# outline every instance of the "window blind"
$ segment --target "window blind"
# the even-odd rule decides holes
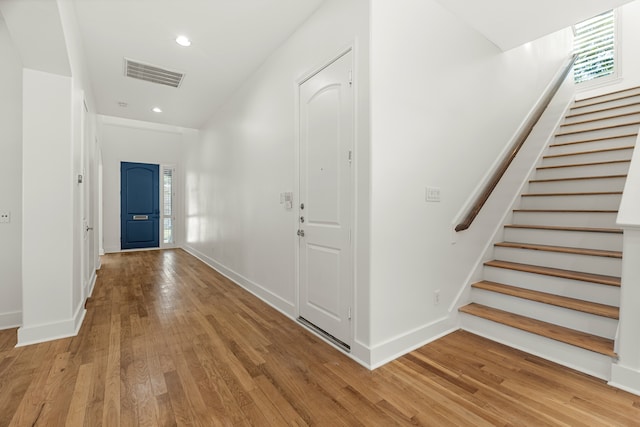
[[[574,53],[579,54],[574,67],[574,81],[578,83],[613,74],[615,70],[615,15],[613,9],[602,14],[575,25]]]

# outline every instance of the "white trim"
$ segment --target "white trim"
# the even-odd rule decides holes
[[[419,348],[458,330],[457,321],[456,316],[449,316],[434,321],[430,323],[401,334],[375,346],[370,349],[370,369],[373,370]]]
[[[159,199],[160,212],[159,219],[159,244],[161,249],[168,249],[178,247],[179,236],[177,234],[177,226],[178,222],[181,217],[178,207],[179,205],[178,201],[181,200],[180,185],[178,177],[179,172],[177,164],[173,163],[169,164],[160,164],[159,190],[160,194]],[[165,217],[164,212],[165,207],[164,202],[164,170],[172,170],[172,225],[173,242],[168,244],[164,243],[164,221]]]
[[[103,115],[97,115],[103,125],[107,125],[131,128],[136,129],[152,130],[157,131],[181,135],[183,135],[186,129],[193,129],[151,122],[129,119]]]
[[[214,259],[187,245],[183,245],[182,249],[200,260],[206,264],[211,268],[260,299],[283,314],[293,319],[296,315],[295,304],[286,300],[260,285],[243,276]]]
[[[22,325],[22,311],[16,311],[14,312],[0,313],[0,330],[9,329],[19,327]]]
[[[62,321],[26,327],[20,327],[18,330],[18,342],[16,347],[20,347],[54,340],[76,336],[83,322],[86,311],[81,303],[72,318]]]
[[[590,91],[601,87],[613,85],[621,82],[623,77],[622,68],[622,56],[620,52],[622,48],[622,41],[621,36],[622,32],[621,27],[621,10],[618,8],[613,9],[614,23],[614,70],[612,74],[588,80],[575,84],[575,89],[576,93]],[[572,26],[574,33],[575,35],[575,26]],[[573,80],[573,71],[570,76]]]
[[[91,297],[97,278],[96,270],[93,270],[90,280],[86,283],[85,287],[85,291],[84,296],[85,294],[85,299]]]
[[[614,363],[612,364],[611,379],[608,383],[610,386],[615,387],[633,394],[640,396],[640,371]]]

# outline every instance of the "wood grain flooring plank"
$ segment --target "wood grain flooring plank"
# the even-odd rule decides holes
[[[0,426],[76,426],[259,426],[263,425],[324,426],[482,426],[486,425],[545,426],[640,425],[640,397],[609,387],[605,382],[460,330],[422,347],[373,371],[367,370],[293,321],[182,250],[155,251],[103,255],[102,264],[81,331],[76,337],[14,349],[16,330],[0,331]]]

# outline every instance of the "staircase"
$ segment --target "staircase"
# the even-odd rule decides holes
[[[518,209],[513,212],[512,223],[504,226],[504,241],[496,244],[493,250],[494,259],[484,264],[482,281],[471,285],[471,303],[460,308],[462,328],[538,355],[595,376],[606,379],[610,378],[611,362],[616,359],[614,344],[618,321],[622,251],[622,230],[616,226],[616,216],[640,123],[640,88],[634,88],[574,102],[520,200]]]

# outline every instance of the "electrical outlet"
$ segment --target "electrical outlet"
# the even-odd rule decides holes
[[[0,223],[10,223],[11,217],[10,212],[8,211],[0,211]]]
[[[440,202],[440,188],[434,187],[426,187],[425,192],[425,200],[428,202]]]
[[[434,290],[434,305],[439,305],[440,301],[440,290],[436,290],[435,292]]]

